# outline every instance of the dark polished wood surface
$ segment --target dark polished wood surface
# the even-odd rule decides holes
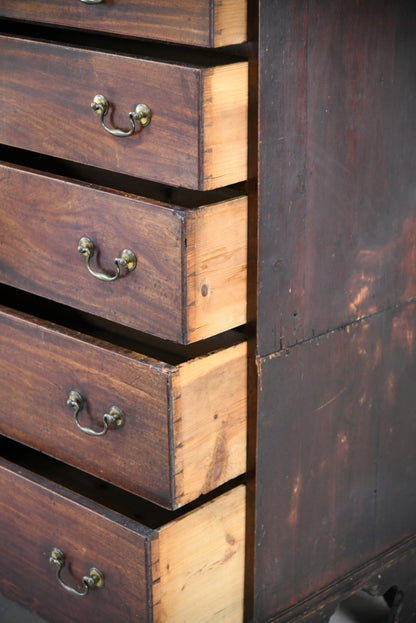
[[[385,308],[416,294],[415,252],[416,244],[416,222],[414,210],[414,147],[416,131],[415,102],[416,4],[405,0],[354,2],[339,0],[329,2],[297,0],[289,3],[276,1],[261,3],[260,26],[260,133],[261,143],[259,176],[260,234],[259,352],[263,355]]]
[[[267,614],[281,611],[336,580],[412,534],[416,523],[416,505],[413,490],[416,464],[414,403],[416,399],[416,387],[412,380],[416,372],[414,330],[416,319],[416,305],[412,303],[401,308],[380,314],[275,354],[261,360],[262,408],[259,414],[259,444],[257,509],[258,515],[257,560],[258,582],[257,589],[258,621],[267,620]]]
[[[298,0],[290,2],[260,2],[259,107],[259,321],[258,328],[259,408],[258,415],[255,592],[255,621],[266,621],[314,594],[414,532],[416,521],[414,487],[416,458],[414,448],[415,305],[411,301],[416,296],[414,182],[416,72],[415,4],[407,1],[321,2]],[[403,566],[399,576],[412,601],[413,574]],[[410,610],[400,621],[411,622]]]
[[[245,41],[246,35],[246,0],[229,0],[218,2],[211,0],[181,0],[173,2],[169,0],[160,0],[156,3],[152,0],[118,0],[114,2],[105,1],[91,6],[81,3],[68,3],[63,7],[60,0],[1,0],[0,15],[5,17],[70,27],[88,29],[112,33],[206,47],[228,45]]]

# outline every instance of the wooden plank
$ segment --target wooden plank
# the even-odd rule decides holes
[[[154,39],[182,44],[206,47],[217,47],[245,42],[247,34],[246,0],[181,0],[172,4],[171,0],[130,0],[105,1],[93,6],[76,2],[63,6],[59,0],[40,0],[36,2],[29,0],[2,0],[0,8],[0,16],[11,18],[103,32],[107,33]]]
[[[186,222],[186,236],[187,310],[188,318],[186,328],[188,341],[193,342],[221,332],[227,329],[245,324],[247,316],[247,202],[247,197],[240,198],[212,206],[207,206],[191,212],[190,217]]]
[[[307,129],[306,105],[307,99],[307,31],[308,1],[296,0],[289,3],[278,0],[264,0],[259,3],[259,85],[259,162],[258,190],[259,222],[259,278],[258,319],[258,353],[265,354],[275,352],[283,345],[295,343],[299,332],[299,314],[303,307],[303,292],[302,288],[305,259],[304,235],[306,203],[305,192]]]
[[[247,178],[247,146],[248,94],[248,64],[244,62],[207,69],[203,75],[202,123],[204,130],[201,174],[203,178],[200,183],[200,187],[207,190],[218,187]]]
[[[225,46],[247,41],[247,0],[213,0],[213,8],[214,16],[213,20],[212,41],[213,47]]]
[[[159,61],[38,41],[2,36],[0,40],[1,102],[4,118],[0,131],[0,140],[5,144],[150,180],[193,189],[205,190],[242,181],[247,178],[247,165],[243,155],[246,150],[247,100],[239,100],[246,87],[237,88],[247,70],[244,61],[218,68]],[[126,139],[112,136],[101,127],[99,119],[90,106],[96,93],[104,95],[110,104],[110,113],[106,120],[110,127],[123,130],[129,129],[129,114],[139,102],[147,104],[152,112],[152,119],[149,125]],[[225,148],[205,124],[222,119],[222,127],[230,141]],[[205,115],[205,122],[201,125],[201,107],[211,96],[214,102]],[[231,85],[237,89],[219,88],[220,77],[228,74]],[[204,164],[204,155],[209,149],[214,163]],[[29,96],[31,115],[26,114]],[[210,85],[216,86],[216,93],[210,93]],[[71,87],[75,82],[77,86],[76,92]],[[227,129],[231,120],[233,130]]]
[[[416,470],[414,403],[416,399],[416,387],[413,381],[416,370],[414,330],[416,318],[416,303],[385,312],[259,360],[260,380],[257,490],[256,613],[258,620],[266,620],[337,580],[411,534],[416,523],[416,505],[413,493]]]
[[[413,193],[416,79],[413,60],[416,54],[416,5],[403,1],[353,3],[345,1],[284,3],[277,0],[260,4],[260,139],[261,143],[259,187],[260,233],[260,354],[267,354],[390,306],[398,301],[405,301],[416,295],[415,252],[416,228]]]
[[[230,623],[242,623],[243,619],[245,489],[241,486],[223,495],[184,517],[161,528],[158,535],[159,544],[154,552],[152,542],[152,561],[159,557],[155,568],[160,574],[153,577],[154,623],[189,621],[197,623],[225,622]]]
[[[244,473],[246,466],[247,407],[247,343],[241,343],[234,347],[186,362],[179,366],[178,374],[172,377],[173,411],[173,421],[175,445],[174,450],[176,504],[181,506],[191,500]]]

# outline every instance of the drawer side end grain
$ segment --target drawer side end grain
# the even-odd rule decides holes
[[[201,495],[244,473],[246,468],[246,414],[247,408],[246,343],[242,343],[230,348],[187,362],[179,367],[179,375],[173,378],[174,403],[173,407],[176,480],[176,507],[181,506]]]
[[[215,67],[204,71],[203,78],[203,122],[204,132],[201,159],[203,165],[201,185],[203,190],[208,190],[243,181],[247,179],[248,74],[248,64],[243,62]]]
[[[246,322],[247,278],[247,197],[241,197],[229,201],[203,208],[193,213],[193,217],[187,220],[187,277],[186,300],[188,335],[188,342],[194,342],[225,331],[231,328],[242,325]]]
[[[154,623],[177,623],[185,621],[196,623],[241,623],[243,618],[244,552],[245,524],[245,486],[240,486],[180,519],[165,526],[159,532],[158,547],[153,550],[152,558],[159,561],[152,566],[160,574],[153,578],[153,603]]]

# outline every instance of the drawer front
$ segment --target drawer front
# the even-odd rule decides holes
[[[85,29],[144,38],[150,38],[183,44],[207,47],[217,47],[245,42],[247,35],[247,0],[180,0],[173,3],[169,0],[119,0],[112,2],[104,0],[96,4],[89,4],[85,1],[73,0],[63,3],[59,0],[2,0],[0,8],[0,16],[11,18]]]
[[[1,496],[0,501],[1,515],[0,525],[2,545],[0,584],[2,592],[55,623],[62,622],[117,623],[121,620],[141,623],[150,620],[147,606],[148,590],[146,583],[146,557],[147,541],[146,534],[114,520],[110,513],[103,514],[92,505],[83,504],[82,500],[56,487],[48,487],[48,483],[40,479],[26,477],[2,460],[0,467]],[[94,566],[104,574],[105,586],[101,589],[91,590],[87,596],[81,597],[69,594],[58,585],[54,568],[49,561],[52,547],[57,547],[66,555],[66,564],[61,577],[68,585],[80,590],[81,579]]]
[[[0,163],[0,199],[3,209],[0,214],[0,281],[5,283],[150,334],[177,342],[187,343],[206,338],[246,323],[247,201],[244,197],[197,209],[174,208],[77,183]],[[121,268],[120,277],[114,281],[104,282],[97,277],[116,275],[115,258],[120,257],[123,249],[131,249],[137,258],[137,267],[130,272]],[[90,266],[97,276],[88,273],[85,257],[78,252],[78,242],[87,236],[95,246]]]
[[[246,417],[246,345],[242,343],[175,365],[170,365],[111,344],[5,308],[0,309],[0,400],[9,406],[0,416],[0,433],[33,447],[125,489],[169,508],[178,507],[245,471]],[[108,415],[118,415],[113,406],[122,412],[123,426],[117,426],[117,416],[113,423]],[[106,430],[105,418],[109,429],[99,437],[90,432],[102,433]]]
[[[244,566],[244,487],[239,487],[190,513],[152,530],[138,522],[116,513],[27,470],[0,459],[1,507],[0,533],[3,545],[0,560],[0,587],[3,592],[54,623],[88,623],[151,622],[155,623],[189,621],[204,623],[219,621],[238,623],[242,621]],[[54,547],[63,553],[65,565],[59,569],[62,583],[78,591],[83,591],[82,577],[88,576],[90,568],[97,568],[103,576],[104,585],[100,588],[91,588],[85,596],[71,594],[59,584],[56,575],[59,567],[49,561]]]
[[[241,181],[247,178],[247,64],[243,62],[208,68],[172,64],[5,36],[0,38],[2,123],[0,127],[0,140],[5,144],[172,185],[205,190]],[[115,137],[101,127],[99,118],[90,105],[98,93],[106,98],[110,107],[103,121],[110,130],[131,131],[129,113],[134,111],[137,104],[145,104],[150,108],[152,117],[146,128],[136,121],[134,134],[127,137]]]

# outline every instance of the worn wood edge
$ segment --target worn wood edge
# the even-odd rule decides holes
[[[383,576],[391,567],[405,559],[410,555],[416,555],[416,535],[404,540],[378,555],[360,567],[352,569],[349,573],[290,608],[280,612],[267,621],[270,623],[290,623],[294,621],[311,621],[310,617],[317,615],[319,620],[326,621],[335,610],[338,603],[354,595],[357,591],[370,589],[381,596],[390,586],[390,581],[386,584]]]
[[[200,186],[202,190],[209,190],[242,181],[247,180],[248,96],[248,62],[238,62],[237,63],[205,69],[202,74],[202,138],[200,148],[201,172]]]
[[[192,212],[186,223],[186,342],[192,342],[204,339],[245,323],[247,319],[247,258],[248,204],[246,196],[210,206],[206,206]]]
[[[87,512],[93,515],[102,517],[109,521],[116,523],[122,530],[148,538],[154,534],[154,530],[135,520],[131,519],[108,507],[84,495],[51,480],[42,475],[36,473],[27,468],[14,463],[0,456],[0,472],[25,482],[28,486],[32,486],[45,491],[49,494],[65,499],[65,501],[82,509],[82,512]]]
[[[242,43],[247,40],[247,0],[214,0],[213,12],[215,16],[211,25],[212,30],[211,37],[211,43],[212,47],[218,47],[235,44]]]
[[[187,621],[194,623],[241,623],[243,619],[244,565],[245,533],[245,486],[241,485],[177,520],[170,523],[161,528],[158,535],[158,542],[152,541],[153,601],[153,623],[177,623]]]
[[[174,459],[173,471],[175,480],[175,494],[174,507],[179,507],[245,472],[246,466],[247,396],[247,344],[243,342],[229,348],[184,363],[178,366],[178,373],[172,376],[173,455]]]
[[[51,336],[58,336],[59,339],[78,342],[81,349],[83,345],[99,350],[112,353],[115,357],[129,360],[132,365],[146,369],[153,374],[161,374],[166,377],[177,369],[177,366],[159,360],[105,340],[79,331],[44,319],[40,319],[25,312],[15,310],[6,306],[0,305],[0,322],[8,323],[12,322],[15,326],[19,326],[23,328],[28,327],[33,330],[39,331],[39,339],[45,339],[40,335],[46,333]]]

